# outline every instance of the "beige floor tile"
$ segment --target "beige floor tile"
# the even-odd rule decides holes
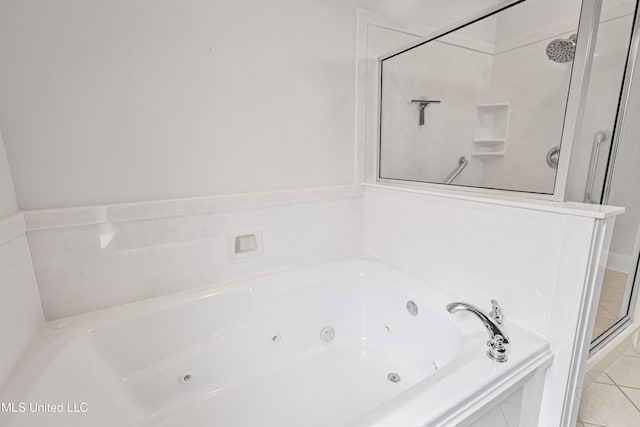
[[[634,357],[640,357],[640,350],[635,348],[631,347],[624,353],[625,356]]]
[[[612,287],[618,289],[624,289],[626,286],[628,278],[627,274],[625,273],[607,269],[605,272],[603,283],[603,287]]]
[[[608,384],[613,385],[615,384],[608,375],[604,374],[600,375],[595,381],[595,382],[603,384]]]
[[[606,372],[607,374],[617,385],[629,387],[640,388],[640,358],[636,357],[622,356],[615,362],[612,365]]]
[[[623,307],[623,301],[600,301],[599,306],[601,306],[616,317],[616,318],[620,318],[621,312],[624,307],[625,311],[627,306]]]
[[[626,277],[627,275],[627,273],[620,271],[608,268],[606,269],[605,270],[605,277],[609,278],[622,277]]]
[[[580,420],[585,423],[615,427],[636,427],[640,426],[640,413],[623,393],[617,387],[612,385],[595,383],[583,394],[579,415]]]
[[[640,408],[640,389],[625,387],[620,387],[623,392],[632,402],[636,407],[636,408]]]
[[[592,340],[596,338],[601,334],[608,329],[615,323],[615,319],[601,319],[596,318],[594,329],[592,336]]]
[[[600,301],[604,301],[615,302],[621,305],[624,295],[623,290],[612,288],[603,288],[600,297]]]
[[[585,373],[585,375],[591,378],[595,383],[603,374],[604,376],[605,372],[604,370],[590,369],[592,370],[587,370]]]
[[[598,306],[592,340],[595,339],[612,326],[620,317],[621,308],[623,304],[624,294],[628,275],[624,273],[608,269],[605,272],[602,289]]]
[[[606,301],[602,301],[598,306],[598,308],[596,314],[596,318],[607,319],[616,319],[620,316],[615,315],[609,310],[604,305],[604,303],[616,306],[618,305],[617,303]],[[619,306],[618,309],[613,310],[619,312]]]

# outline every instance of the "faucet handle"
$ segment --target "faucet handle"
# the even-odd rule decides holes
[[[492,300],[493,307],[498,309],[488,314],[485,313],[473,305],[461,302],[455,302],[451,303],[446,306],[447,311],[452,314],[461,311],[467,311],[478,317],[483,323],[490,337],[486,344],[489,348],[486,353],[491,359],[500,362],[505,362],[507,359],[507,349],[504,344],[510,344],[510,339],[504,334],[495,317],[501,318],[502,316],[498,303],[494,300]]]
[[[488,340],[486,344],[490,348],[487,350],[487,354],[490,358],[499,362],[506,362],[508,358],[507,354],[507,350],[504,344],[504,339],[502,335],[496,334],[492,339]]]
[[[499,326],[503,326],[504,323],[502,309],[499,304],[497,300],[493,299],[491,301],[492,307],[491,311],[489,314],[496,322]]]

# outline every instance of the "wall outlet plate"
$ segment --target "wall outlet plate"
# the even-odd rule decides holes
[[[239,259],[262,255],[264,254],[263,235],[262,229],[253,229],[249,230],[237,231],[227,233],[227,246],[230,259]]]

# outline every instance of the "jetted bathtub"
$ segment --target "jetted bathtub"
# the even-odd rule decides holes
[[[59,426],[250,427],[265,426],[284,427],[469,425],[480,420],[511,395],[529,403],[518,408],[519,425],[534,425],[545,371],[552,360],[546,341],[506,321],[505,329],[511,339],[508,362],[497,363],[485,356],[487,333],[479,319],[468,313],[448,314],[445,305],[459,299],[389,266],[367,259],[338,261],[236,281],[214,289],[190,291],[51,322],[44,326],[0,395],[3,405],[0,426]]]

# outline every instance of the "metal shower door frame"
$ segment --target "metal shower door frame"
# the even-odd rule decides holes
[[[629,106],[629,97],[639,54],[640,44],[640,12],[639,1],[636,1],[636,5],[629,49],[625,66],[623,81],[614,126],[611,137],[611,146],[608,159],[603,190],[599,204],[607,204],[611,193],[614,176],[616,160],[621,142],[621,135],[627,119],[627,110]]]
[[[617,112],[611,137],[611,143],[602,192],[600,199],[600,204],[607,204],[611,194],[613,182],[615,178],[616,162],[622,140],[623,129],[628,118],[627,113],[629,106],[630,93],[638,60],[640,56],[640,0],[636,0],[636,4],[630,42],[624,72]],[[634,276],[626,314],[604,332],[591,343],[590,354],[594,354],[609,343],[621,332],[634,321],[634,315],[636,310],[638,294],[640,286],[640,246],[636,243],[634,250],[635,268],[633,272]]]

